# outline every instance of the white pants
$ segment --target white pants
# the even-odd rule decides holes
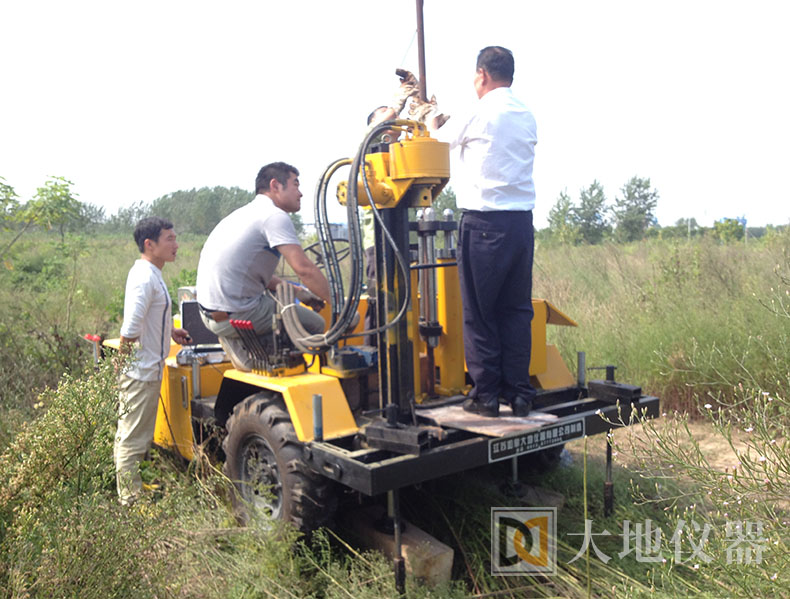
[[[161,380],[151,381],[140,381],[121,374],[119,378],[119,417],[114,447],[114,457],[116,468],[116,481],[119,500],[122,505],[128,505],[134,502],[143,487],[138,465],[150,447],[153,440],[161,384]]]

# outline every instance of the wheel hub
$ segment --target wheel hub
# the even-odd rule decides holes
[[[242,464],[238,471],[242,474],[241,487],[241,493],[245,500],[253,504],[255,508],[275,519],[279,518],[282,507],[282,482],[274,453],[267,441],[261,435],[252,435],[244,444],[241,454]]]

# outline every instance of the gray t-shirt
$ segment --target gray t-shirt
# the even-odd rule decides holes
[[[277,246],[288,244],[300,244],[292,222],[286,212],[274,205],[267,195],[258,195],[252,202],[236,210],[220,221],[208,237],[201,252],[197,273],[197,299],[200,304],[209,309],[235,312],[247,310],[255,306],[260,296],[264,291],[276,268],[280,257]]]

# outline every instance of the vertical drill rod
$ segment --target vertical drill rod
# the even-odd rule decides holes
[[[427,92],[425,66],[424,24],[423,23],[423,0],[417,0],[416,4],[417,16],[418,59],[419,63],[419,94],[422,101],[427,101]]]

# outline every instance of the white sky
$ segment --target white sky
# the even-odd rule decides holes
[[[372,108],[388,102],[398,83],[393,70],[400,65],[417,72],[415,0],[160,1],[116,2],[10,0],[0,3],[0,174],[26,201],[50,174],[72,179],[80,200],[104,206],[109,213],[138,201],[149,202],[169,192],[203,186],[238,186],[251,190],[258,168],[269,162],[282,159],[301,169],[304,222],[312,222],[312,197],[318,176],[333,159],[353,155],[362,139],[365,118]],[[786,224],[790,219],[790,75],[790,3],[782,1],[504,1],[425,0],[427,84],[446,112],[460,117],[474,106],[473,75],[477,51],[487,45],[502,45],[514,51],[516,66],[514,90],[533,110],[538,123],[535,175],[537,193],[536,224],[543,228],[548,212],[563,188],[576,200],[580,189],[599,179],[611,203],[630,176],[649,177],[660,196],[656,215],[663,226],[688,216],[709,227],[715,219],[746,215],[749,225]]]

